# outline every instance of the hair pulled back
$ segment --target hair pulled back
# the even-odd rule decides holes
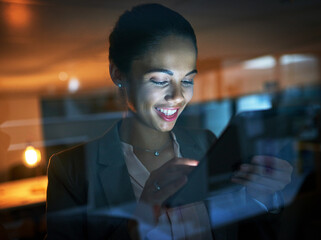
[[[115,64],[121,72],[126,73],[130,71],[132,61],[140,57],[158,43],[163,38],[169,35],[174,34],[189,38],[193,43],[197,53],[197,46],[195,33],[190,23],[180,14],[170,9],[159,4],[144,4],[133,7],[130,11],[124,12],[119,18],[114,28],[109,37],[109,60]]]

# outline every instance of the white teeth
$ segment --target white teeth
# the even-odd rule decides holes
[[[168,116],[170,116],[176,113],[177,112],[177,108],[176,110],[171,110],[159,108],[156,108],[157,110],[163,113]]]

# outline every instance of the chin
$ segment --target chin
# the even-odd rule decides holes
[[[171,131],[174,127],[176,123],[176,120],[175,122],[167,123],[166,123],[159,125],[158,130],[162,132],[167,132]]]

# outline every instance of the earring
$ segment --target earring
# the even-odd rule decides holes
[[[123,86],[121,85],[123,84],[119,83],[116,85],[120,88]]]

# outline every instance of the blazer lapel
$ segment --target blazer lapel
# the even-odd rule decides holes
[[[114,206],[130,202],[136,201],[135,197],[130,180],[123,153],[121,147],[120,140],[118,132],[118,123],[113,126],[99,141],[98,170],[98,174],[107,200],[110,206]]]

